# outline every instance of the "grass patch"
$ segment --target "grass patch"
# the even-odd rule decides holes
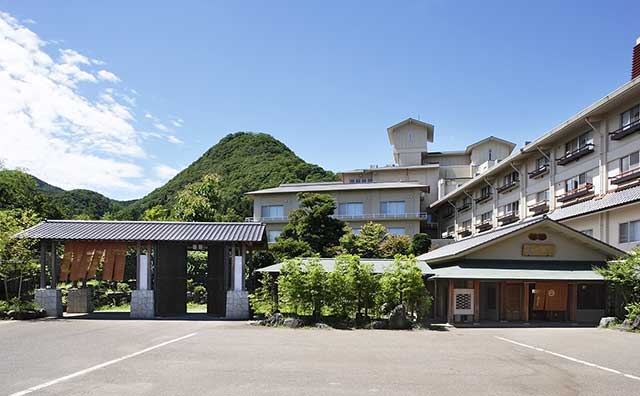
[[[118,306],[108,305],[100,306],[95,309],[95,311],[100,311],[104,312],[105,311],[116,312],[120,311],[121,312],[130,312],[130,304],[123,304]]]
[[[188,302],[187,305],[187,312],[206,312],[207,310],[207,304],[201,304],[190,302]]]

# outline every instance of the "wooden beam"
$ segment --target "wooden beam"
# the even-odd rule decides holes
[[[474,287],[474,322],[479,322],[480,320],[480,282],[479,280],[475,280],[473,285]]]
[[[571,283],[573,284],[569,284],[570,291],[569,308],[569,320],[572,321],[576,321],[577,319],[577,310],[578,288],[578,284],[576,283]]]
[[[448,297],[447,317],[447,320],[449,324],[453,324],[454,318],[453,310],[454,308],[454,284],[453,280],[449,279],[448,290],[449,299]]]
[[[525,322],[529,322],[529,296],[530,298],[529,287],[530,283],[528,282],[524,282],[524,296],[523,303],[524,307],[523,312],[523,318]]]
[[[502,280],[499,285],[500,285],[500,289],[499,308],[499,320],[504,320],[506,319],[505,294],[505,287],[506,283]]]
[[[45,279],[46,257],[46,242],[43,240],[41,240],[40,245],[40,254],[39,258],[40,268],[40,288],[43,289],[45,288]]]
[[[52,252],[51,269],[50,268],[51,274],[51,287],[52,289],[56,289],[57,285],[57,266],[58,262],[57,249],[58,243],[54,241],[53,241],[51,245]]]

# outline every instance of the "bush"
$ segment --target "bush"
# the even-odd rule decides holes
[[[327,287],[327,274],[317,258],[313,258],[306,260],[303,264],[301,259],[291,259],[284,262],[278,282],[278,287],[280,306],[287,312],[299,315],[306,315],[311,314],[315,321],[319,318],[323,310],[327,305],[328,294]]]
[[[258,314],[268,316],[274,313],[278,310],[278,305],[276,293],[276,281],[274,276],[269,273],[263,273],[259,279],[259,285],[252,294],[249,295],[249,301],[253,311]]]
[[[633,322],[636,318],[640,316],[640,302],[633,302],[635,303],[630,303],[625,306],[625,310],[627,311],[627,319],[631,320]]]
[[[430,250],[431,246],[431,239],[429,235],[424,233],[416,233],[413,237],[411,244],[411,254],[418,256],[422,254],[426,253]]]
[[[193,288],[192,299],[194,303],[201,304],[206,304],[207,302],[207,291],[206,287],[201,285],[198,285]]]
[[[378,298],[378,304],[387,313],[397,305],[404,305],[408,311],[420,322],[425,319],[431,307],[432,299],[425,287],[421,271],[417,264],[416,259],[412,256],[406,256],[398,255],[391,266],[386,269],[380,280],[380,292]]]
[[[406,255],[410,254],[411,248],[411,240],[408,236],[404,235],[395,235],[389,234],[385,239],[380,245],[380,250],[382,258],[393,258],[398,254],[402,255]]]
[[[17,312],[36,311],[40,309],[40,308],[35,302],[31,301],[23,301],[17,298],[14,298],[9,301],[7,311],[12,310]]]

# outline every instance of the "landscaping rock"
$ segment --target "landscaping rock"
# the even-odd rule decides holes
[[[283,326],[290,328],[299,328],[303,326],[304,324],[302,320],[295,318],[286,318],[283,323]]]
[[[598,327],[601,328],[607,328],[614,324],[617,320],[617,318],[615,317],[603,317],[601,319]]]
[[[46,310],[42,309],[40,309],[36,311],[36,317],[39,318],[43,318],[47,316]]]
[[[640,330],[640,315],[639,316],[638,315],[632,323],[631,326],[632,331],[633,330]]]
[[[324,323],[315,323],[314,327],[321,329],[331,329],[331,326],[328,325]]]
[[[385,320],[375,320],[377,321],[373,321],[369,324],[369,328],[372,329],[387,329],[388,327],[388,322]]]
[[[403,305],[397,305],[391,312],[389,318],[389,328],[397,330],[407,329],[411,328],[411,322],[407,318],[405,309]]]
[[[274,313],[274,314],[269,317],[269,318],[265,320],[265,325],[270,326],[280,326],[284,324],[284,316],[280,313]]]

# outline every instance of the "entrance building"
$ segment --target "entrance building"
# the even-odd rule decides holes
[[[157,316],[180,316],[186,314],[187,276],[187,250],[207,251],[207,314],[219,317],[243,319],[249,317],[248,293],[245,286],[245,266],[247,254],[250,250],[266,248],[265,225],[260,223],[155,222],[130,221],[96,221],[46,220],[14,236],[40,240],[40,287],[36,291],[36,301],[45,308],[49,316],[62,317],[61,291],[57,287],[57,281],[70,281],[79,287],[70,289],[68,297],[68,312],[91,312],[91,292],[85,286],[87,280],[99,278],[103,280],[120,281],[124,280],[126,256],[135,253],[136,267],[136,288],[131,295],[131,318],[151,318]]]
[[[441,247],[418,257],[431,267],[434,275],[428,278],[428,286],[434,297],[433,318],[457,324],[477,324],[481,322],[552,322],[595,323],[610,310],[615,299],[607,288],[604,279],[594,268],[606,265],[607,261],[623,255],[623,251],[543,216],[535,219]]]

